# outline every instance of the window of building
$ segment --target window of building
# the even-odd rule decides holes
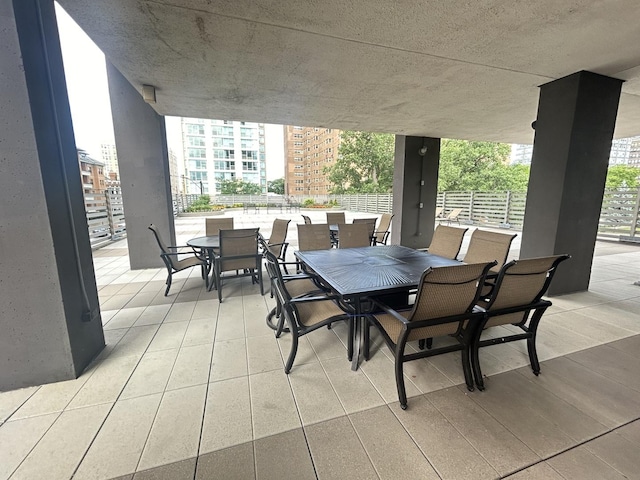
[[[294,146],[299,147],[303,146],[303,142],[294,142]]]
[[[244,161],[242,163],[242,167],[243,171],[257,171],[258,169],[258,162]]]
[[[223,126],[214,125],[212,128],[212,135],[217,136],[222,136],[233,137],[233,127]]]
[[[206,158],[206,150],[203,148],[188,148],[187,151],[187,156],[190,158]]]
[[[215,138],[214,136],[213,141],[213,146],[215,147],[219,147],[234,148],[234,139],[232,138]]]
[[[300,162],[304,160],[303,159],[302,157],[294,157],[294,161]]]
[[[301,139],[303,138],[303,134],[299,134],[295,133],[294,135],[293,133],[293,138],[296,139]]]
[[[186,124],[186,128],[187,134],[196,135],[204,135],[204,125],[196,124]]]
[[[235,151],[233,150],[220,150],[216,149],[214,150],[213,151],[213,157],[219,159],[234,159],[235,157]]]
[[[235,170],[235,161],[214,161],[214,169],[217,170]]]
[[[207,164],[206,160],[190,160],[189,162],[190,166],[190,170],[206,170],[207,168]]]
[[[302,169],[305,167],[302,165],[294,165],[294,169]]]
[[[258,159],[258,155],[256,151],[248,150],[243,150],[241,151],[242,159],[245,160],[256,160]]]
[[[255,138],[258,136],[257,133],[257,129],[242,127],[240,129],[240,134],[242,138]]]
[[[258,145],[256,141],[251,139],[242,139],[241,142],[241,148],[244,149],[250,149],[254,150],[258,148]]]
[[[205,181],[208,179],[206,171],[190,171],[189,174],[189,178],[194,181]]]

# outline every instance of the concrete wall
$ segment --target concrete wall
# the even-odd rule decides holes
[[[107,63],[107,70],[116,144],[127,228],[129,255],[131,269],[151,268],[163,266],[158,247],[148,227],[151,223],[156,224],[167,245],[175,245],[175,236],[169,167],[164,117],[158,115],[149,105],[144,102],[141,95],[113,65]]]
[[[1,71],[0,96],[3,100],[0,118],[0,239],[0,391],[26,386],[75,378],[105,345],[100,316],[77,159],[52,1],[16,1],[16,12],[10,2],[0,3],[0,59]],[[87,293],[88,305],[84,303],[81,280]]]

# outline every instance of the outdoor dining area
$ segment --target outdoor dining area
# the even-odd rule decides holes
[[[176,219],[176,235],[184,257],[165,244],[166,269],[129,270],[124,240],[97,251],[94,255],[107,347],[80,379],[0,394],[5,432],[12,427],[11,447],[0,438],[0,478],[198,478],[425,478],[634,478],[633,454],[640,444],[640,377],[634,368],[640,348],[640,291],[632,283],[640,258],[634,248],[599,242],[590,292],[549,298],[542,296],[557,269],[570,268],[570,258],[519,259],[519,232],[438,224],[428,249],[421,251],[377,241],[382,215],[346,212],[344,221],[311,211],[308,225],[298,212]],[[356,221],[367,226],[365,235],[345,233]],[[149,247],[161,251],[154,232],[149,231]],[[376,217],[373,236],[369,219]]]

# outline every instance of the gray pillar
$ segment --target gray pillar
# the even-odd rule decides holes
[[[429,246],[433,235],[435,219],[435,209],[437,198],[437,189],[440,149],[440,139],[434,138],[396,135],[393,189],[393,211],[394,215],[391,239],[391,244],[398,244],[414,248],[424,248]]]
[[[589,72],[582,71],[541,86],[531,170],[524,221],[520,258],[526,258],[563,253],[571,254],[573,258],[560,267],[549,290],[549,294],[559,294],[588,290],[589,281],[608,164],[622,81]]]
[[[116,145],[123,197],[130,265],[131,269],[153,268],[163,266],[155,240],[147,227],[152,223],[156,225],[168,244],[175,245],[175,236],[168,156],[164,118],[156,113],[149,105],[144,102],[141,95],[114,66],[107,62],[107,70]]]
[[[2,2],[0,8],[0,63],[2,67],[0,93],[3,103],[0,115],[0,239],[0,391],[75,378],[104,347],[104,341],[78,162],[67,94],[53,0],[17,0],[13,2]]]

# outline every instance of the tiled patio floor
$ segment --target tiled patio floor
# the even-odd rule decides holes
[[[410,409],[398,408],[391,355],[378,338],[372,359],[354,373],[346,359],[345,325],[304,336],[291,375],[284,375],[283,364],[290,346],[287,334],[277,341],[263,320],[274,302],[247,279],[232,279],[224,286],[224,302],[219,305],[215,292],[206,292],[198,271],[178,273],[168,298],[163,296],[165,270],[129,271],[125,240],[100,249],[94,255],[107,347],[79,379],[0,394],[0,479],[219,479],[466,478],[568,479],[640,478],[640,288],[632,283],[640,279],[640,247],[598,242],[590,291],[551,299],[555,303],[541,323],[537,344],[543,370],[539,378],[531,374],[523,342],[495,346],[480,352],[487,385],[485,392],[467,392],[456,353],[408,364],[405,370]],[[204,232],[203,218],[178,218],[176,224],[179,243]],[[236,226],[259,226],[267,235],[275,215],[246,215],[236,212]],[[289,236],[294,250],[296,214],[279,214],[293,219]],[[321,221],[325,213],[312,211],[313,221]]]

